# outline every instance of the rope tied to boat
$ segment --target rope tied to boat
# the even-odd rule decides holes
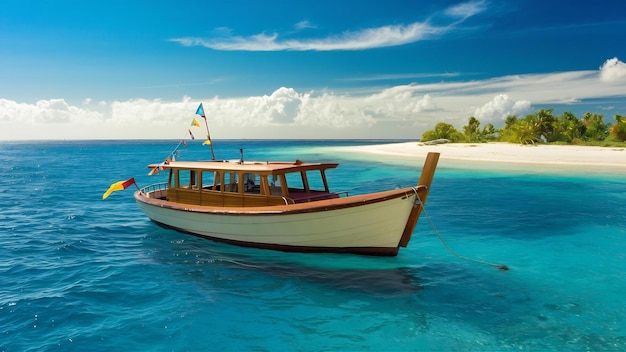
[[[421,200],[418,194],[418,192],[417,187],[421,187],[419,186],[415,187],[411,187],[411,188],[414,193],[416,197],[413,207],[416,207],[421,204],[423,205]],[[422,186],[422,187],[426,187],[427,188],[426,186]]]
[[[416,195],[416,205],[421,204],[422,206],[422,210],[424,213],[433,230],[441,242],[448,251],[448,252],[457,257],[461,259],[478,263],[492,266],[502,271],[508,271],[510,270],[508,266],[503,264],[494,263],[478,259],[469,258],[458,254],[452,250],[435,226],[424,205],[420,198],[416,188],[412,187]]]

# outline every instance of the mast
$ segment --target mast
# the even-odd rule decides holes
[[[211,150],[212,160],[215,160],[215,156],[214,152],[213,145],[210,135],[210,133],[206,116],[203,108],[203,104],[201,102],[199,106],[197,109],[196,114],[201,116],[204,120],[206,128],[207,134],[207,140],[202,144],[209,144]]]
[[[203,116],[207,132],[207,139],[209,143],[210,148],[212,157],[212,160],[215,160],[215,157],[213,145],[210,135],[209,129],[206,117],[204,116]]]

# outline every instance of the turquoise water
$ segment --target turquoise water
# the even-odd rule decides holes
[[[131,190],[113,193],[105,202],[100,198],[111,183],[134,176],[140,186],[165,180],[164,174],[148,177],[146,164],[163,160],[175,146],[177,141],[90,141],[82,142],[0,142],[0,294],[0,351],[103,351],[126,350],[155,351],[246,350],[276,351],[375,350],[473,351],[540,350],[577,351],[626,350],[626,277],[626,180],[618,175],[553,174],[535,170],[474,170],[438,168],[426,209],[435,227],[452,248],[462,256],[508,265],[510,271],[459,259],[445,250],[425,216],[420,220],[411,244],[394,259],[348,255],[286,253],[242,248],[208,241],[160,228],[146,219],[134,202]],[[215,141],[218,158],[239,158],[239,147],[245,148],[246,159],[276,159],[341,162],[328,176],[333,189],[353,194],[415,184],[421,165],[389,164],[379,155],[369,161],[328,150],[322,146],[377,143],[382,141]],[[198,143],[189,143],[178,159],[207,158],[209,150]]]

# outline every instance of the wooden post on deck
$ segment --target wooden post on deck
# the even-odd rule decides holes
[[[411,211],[401,239],[399,245],[403,247],[407,246],[410,240],[428,195],[437,165],[439,159],[440,153],[433,152],[429,152],[424,163],[420,178],[418,182],[418,191],[417,192],[421,201],[420,203],[416,203]],[[420,186],[426,186],[424,187],[419,187]]]

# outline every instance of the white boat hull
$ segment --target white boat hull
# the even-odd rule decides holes
[[[303,252],[333,252],[381,255],[396,255],[410,215],[416,203],[416,192],[412,187],[397,190],[352,197],[332,199],[309,203],[279,206],[229,209],[203,206],[183,205],[153,198],[138,191],[134,195],[140,207],[149,218],[156,223],[163,226],[210,239],[251,247]]]

